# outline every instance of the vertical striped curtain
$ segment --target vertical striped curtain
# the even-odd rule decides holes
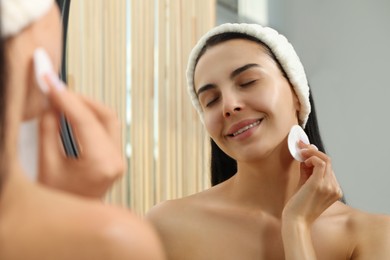
[[[98,99],[114,109],[123,123],[123,150],[128,161],[128,169],[124,177],[116,183],[107,197],[107,202],[131,208],[135,212],[141,215],[148,211],[152,206],[164,200],[182,197],[203,190],[209,186],[209,141],[186,92],[185,69],[189,52],[201,35],[215,25],[216,0],[135,0],[131,1],[121,0],[73,0],[71,4],[68,34],[67,65],[69,86],[76,91]]]

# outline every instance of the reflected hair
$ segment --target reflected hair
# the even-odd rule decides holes
[[[210,164],[211,178],[211,185],[213,186],[217,185],[234,176],[237,171],[237,162],[218,147],[214,140],[210,139],[211,143],[211,160]],[[260,40],[252,36],[240,33],[231,32],[215,35],[209,38],[197,57],[195,64],[197,64],[202,55],[206,52],[208,48],[212,47],[226,41],[236,39],[243,39],[255,42],[262,46],[266,53],[276,64],[284,77],[289,80],[286,73],[278,60],[269,47]],[[320,133],[315,106],[311,91],[309,88],[309,100],[311,107],[311,112],[309,115],[307,123],[304,130],[308,136],[310,143],[315,145],[321,152],[326,153],[325,148]],[[344,195],[340,200],[345,203]]]
[[[6,107],[6,94],[7,96],[6,87],[6,78],[7,74],[6,67],[6,60],[5,41],[3,37],[0,37],[0,193],[1,193],[4,182],[6,171],[5,148],[5,141]],[[2,24],[2,15],[1,4],[0,6],[0,34],[1,36]]]

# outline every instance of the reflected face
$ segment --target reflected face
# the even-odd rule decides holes
[[[59,71],[61,60],[62,49],[61,45],[62,39],[62,28],[60,20],[60,15],[59,10],[56,4],[52,4],[54,5],[46,15],[42,17],[38,23],[39,28],[37,28],[35,33],[37,37],[35,44],[44,48],[47,50],[52,60],[55,71]]]
[[[61,44],[62,36],[62,28],[60,22],[60,14],[56,4],[53,4],[53,6],[48,13],[32,24],[27,30],[30,30],[31,40],[28,56],[32,54],[36,47],[43,47],[48,53],[52,61],[54,70],[58,72],[60,67],[62,50]],[[34,72],[32,67],[28,78],[28,97],[24,117],[25,121],[36,116],[41,112],[44,107],[45,101],[45,96],[41,93],[36,81]]]
[[[288,81],[282,74],[276,63],[258,43],[244,39],[229,40],[209,48],[199,60],[194,73],[195,90],[198,95],[199,101],[203,110],[205,126],[211,137],[225,153],[238,161],[246,161],[257,160],[261,157],[263,158],[269,155],[284,142],[292,125],[298,124],[297,113],[299,109],[299,102]]]

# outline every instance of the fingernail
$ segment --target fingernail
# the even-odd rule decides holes
[[[55,88],[58,91],[63,91],[65,89],[65,85],[59,78],[56,74],[50,73],[45,75],[46,77]]]
[[[304,147],[308,147],[306,146],[308,145],[301,140],[298,141],[298,146],[302,148]]]
[[[308,150],[310,149],[304,148],[300,149],[301,154],[303,152],[309,151]]]
[[[313,144],[309,145],[314,148],[314,149],[318,151],[320,149],[316,148],[318,147]]]
[[[49,88],[44,78],[46,77],[43,76],[41,77],[37,77],[37,80],[38,86],[43,93],[46,94],[48,93],[49,89]]]

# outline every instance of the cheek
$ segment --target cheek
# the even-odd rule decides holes
[[[278,105],[279,97],[279,92],[272,87],[268,88],[262,88],[255,92],[258,92],[256,93],[248,93],[247,100],[251,100],[251,106],[255,107],[260,111],[262,111],[267,114],[272,114],[275,110]]]
[[[54,69],[58,72],[60,68],[62,56],[62,40],[61,29],[53,31],[53,38],[50,44],[49,49],[50,55],[52,59]]]
[[[53,66],[56,71],[60,71],[59,70],[61,64],[62,54],[62,27],[60,19],[60,15],[56,7],[51,11],[50,17],[51,19],[47,21],[46,27],[46,31],[43,36],[42,43],[43,47],[47,50],[52,60]]]
[[[297,103],[295,102],[294,95],[292,92],[291,88],[284,88],[286,89],[281,89],[277,102],[275,102],[275,112],[276,110],[278,120],[277,121],[280,128],[289,127],[293,124],[297,124],[298,122],[297,109]]]
[[[279,111],[283,113],[289,113],[290,111],[294,111],[296,110],[296,106],[294,100],[294,96],[293,94],[290,86],[286,84],[281,84],[283,85],[276,86],[272,88],[268,89],[267,94],[265,94],[263,100],[262,100],[270,109],[275,111]]]
[[[28,86],[26,90],[26,96],[24,106],[24,111],[23,120],[28,120],[36,117],[40,115],[44,109],[46,109],[48,104],[47,101],[46,97],[42,92],[39,87],[37,81],[35,77],[34,68],[32,67],[33,68],[29,70],[28,75],[26,78],[26,86]]]
[[[29,120],[33,118],[37,117],[42,114],[42,113],[47,107],[47,101],[45,97],[39,89],[38,87],[34,86],[30,88],[27,94],[28,98],[26,98],[24,106],[25,108],[23,116],[23,120]]]
[[[204,124],[206,129],[209,134],[213,139],[218,137],[219,136],[221,131],[222,131],[222,125],[220,120],[217,115],[217,111],[214,111],[210,112],[208,111],[204,113]]]
[[[215,121],[214,124],[212,118],[208,115],[204,115],[204,123],[206,130],[209,134],[211,136],[213,136],[216,130]]]

